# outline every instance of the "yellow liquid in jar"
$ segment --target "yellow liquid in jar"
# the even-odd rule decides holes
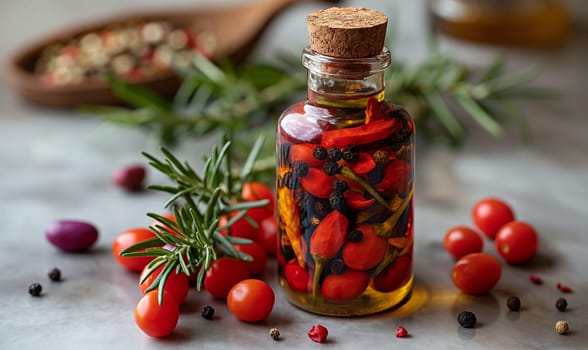
[[[381,110],[377,120],[367,122],[366,107],[357,108],[345,100],[333,102],[340,107],[331,108],[303,102],[290,107],[282,116],[278,124],[278,139],[277,202],[280,249],[278,253],[280,285],[290,303],[306,311],[329,316],[360,316],[381,312],[399,305],[410,297],[413,281],[412,269],[413,235],[413,203],[414,125],[412,120],[401,107],[384,102],[376,102]],[[331,175],[326,166],[328,162],[340,166],[339,173]],[[314,153],[321,148],[327,153],[326,158]],[[381,129],[380,125],[389,125],[390,129]],[[358,230],[361,237],[352,237]],[[343,182],[343,189],[337,189]]]

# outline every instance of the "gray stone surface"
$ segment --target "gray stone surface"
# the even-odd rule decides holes
[[[329,348],[344,349],[376,348],[437,349],[585,349],[587,342],[588,242],[586,231],[588,211],[587,63],[586,16],[568,47],[552,52],[497,49],[443,39],[440,46],[473,65],[481,65],[499,52],[505,54],[514,69],[538,61],[544,70],[539,82],[566,90],[562,109],[552,110],[539,103],[523,105],[535,141],[527,145],[519,141],[516,127],[510,127],[503,138],[493,139],[471,124],[469,138],[462,149],[453,151],[419,141],[417,168],[415,269],[416,283],[412,299],[399,309],[369,317],[344,319],[317,316],[298,310],[287,303],[276,285],[274,260],[265,276],[278,293],[275,309],[265,323],[249,324],[238,322],[222,303],[203,293],[192,292],[182,309],[180,323],[173,336],[159,341],[145,336],[135,325],[132,312],[140,294],[136,275],[123,271],[112,258],[110,247],[115,236],[124,229],[148,224],[145,212],[161,210],[165,197],[155,193],[129,195],[110,184],[110,175],[119,165],[141,161],[140,151],[157,152],[158,145],[139,131],[102,123],[75,112],[53,111],[25,104],[11,92],[4,77],[0,77],[0,330],[0,349],[200,349],[317,348],[305,335],[314,322],[329,327]],[[471,224],[470,209],[475,201],[487,195],[501,196],[512,204],[519,218],[535,225],[541,237],[539,255],[529,264],[518,266],[503,265],[503,275],[495,291],[483,297],[469,297],[459,293],[451,282],[452,259],[442,249],[444,231],[457,224]],[[3,61],[15,48],[45,32],[73,22],[125,9],[172,4],[201,5],[190,1],[118,1],[30,0],[0,2],[0,57]],[[386,11],[399,10],[396,58],[417,60],[425,55],[423,2],[354,1],[349,4],[375,7]],[[83,219],[97,224],[101,238],[89,253],[69,254],[58,251],[44,239],[44,227],[61,218]],[[275,48],[297,52],[305,43],[304,15],[315,5],[301,4],[275,22],[256,54],[267,59]],[[176,152],[197,167],[215,138],[185,142]],[[566,296],[570,304],[568,312],[560,313],[553,306],[559,294],[554,285],[559,282],[570,284],[575,292]],[[454,319],[464,308],[478,313],[479,326],[474,329],[461,329]],[[520,297],[523,307],[520,313],[508,312],[505,299],[513,293]],[[200,309],[209,303],[217,309],[218,319],[212,323],[200,317]],[[561,319],[569,321],[572,333],[564,337],[555,333],[554,323]],[[31,282],[40,282],[45,289],[41,298],[31,298],[26,291]],[[61,268],[65,281],[51,284],[46,274],[54,266]],[[405,340],[393,337],[398,324],[407,328],[412,336]],[[283,339],[274,343],[267,334],[270,327],[280,327]],[[531,285],[526,277],[532,272],[544,278],[543,286]],[[587,14],[582,1],[575,1],[577,14]],[[496,256],[492,243],[486,240],[484,250]],[[162,180],[151,171],[149,182]]]

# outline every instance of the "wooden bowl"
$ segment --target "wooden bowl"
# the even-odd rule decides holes
[[[11,87],[18,95],[31,102],[49,107],[66,108],[71,108],[81,105],[116,105],[122,103],[114,94],[108,83],[100,79],[89,79],[81,83],[58,86],[49,86],[43,82],[40,75],[35,73],[35,66],[43,50],[51,44],[68,42],[73,38],[86,33],[98,31],[114,25],[132,22],[166,21],[173,25],[184,26],[192,24],[189,15],[174,13],[163,14],[145,13],[114,17],[83,25],[71,27],[46,36],[30,44],[18,51],[9,59],[7,68],[8,80]],[[136,83],[162,96],[172,96],[179,85],[180,80],[170,69],[142,79]]]
[[[39,40],[18,51],[9,61],[8,70],[9,83],[18,94],[29,101],[51,107],[70,108],[82,105],[112,105],[122,103],[113,93],[107,82],[96,79],[89,80],[80,84],[59,86],[49,86],[43,83],[40,76],[34,72],[35,65],[45,47],[55,43],[64,43],[85,33],[94,32],[118,24],[137,22],[164,21],[175,27],[195,27],[214,38],[215,44],[210,54],[215,58],[227,59],[236,64],[246,60],[269,25],[278,14],[297,2],[314,1],[329,3],[336,3],[340,0],[258,0],[248,3],[226,7],[179,9],[172,11],[143,12],[117,16],[87,24],[62,30]],[[169,69],[156,76],[152,76],[133,82],[163,96],[172,96],[179,85],[179,78]]]

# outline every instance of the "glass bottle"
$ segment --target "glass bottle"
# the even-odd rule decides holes
[[[316,34],[308,16],[311,45],[303,51],[302,63],[308,70],[308,99],[292,105],[282,113],[277,126],[277,209],[279,229],[279,245],[278,256],[280,284],[288,300],[297,307],[314,313],[336,316],[356,316],[379,312],[400,304],[409,297],[412,285],[414,137],[414,121],[403,108],[384,100],[384,70],[390,65],[390,53],[383,45],[384,30],[379,35],[343,33],[345,47],[329,52],[330,48],[339,46],[333,39],[340,36],[327,34],[326,48],[314,42]],[[318,11],[318,18],[344,16],[348,10],[354,14],[346,17],[361,21],[363,15],[373,22],[375,10],[339,8]],[[383,41],[376,48],[357,49],[367,41],[365,36]]]
[[[429,8],[436,26],[440,31],[458,38],[484,43],[526,47],[553,47],[563,45],[569,37],[572,30],[571,15],[564,1],[560,0],[428,0]]]

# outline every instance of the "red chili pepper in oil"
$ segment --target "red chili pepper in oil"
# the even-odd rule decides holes
[[[310,241],[310,253],[314,260],[315,266],[313,276],[313,295],[317,296],[320,277],[327,259],[334,257],[345,243],[349,221],[346,216],[335,210],[323,218],[312,234]]]
[[[391,119],[386,119],[384,120],[377,120],[373,121],[369,124],[365,124],[352,128],[331,130],[323,132],[322,137],[322,145],[327,148],[332,147],[342,148],[351,144],[356,145],[362,145],[384,140],[400,129],[401,125],[397,120]]]

